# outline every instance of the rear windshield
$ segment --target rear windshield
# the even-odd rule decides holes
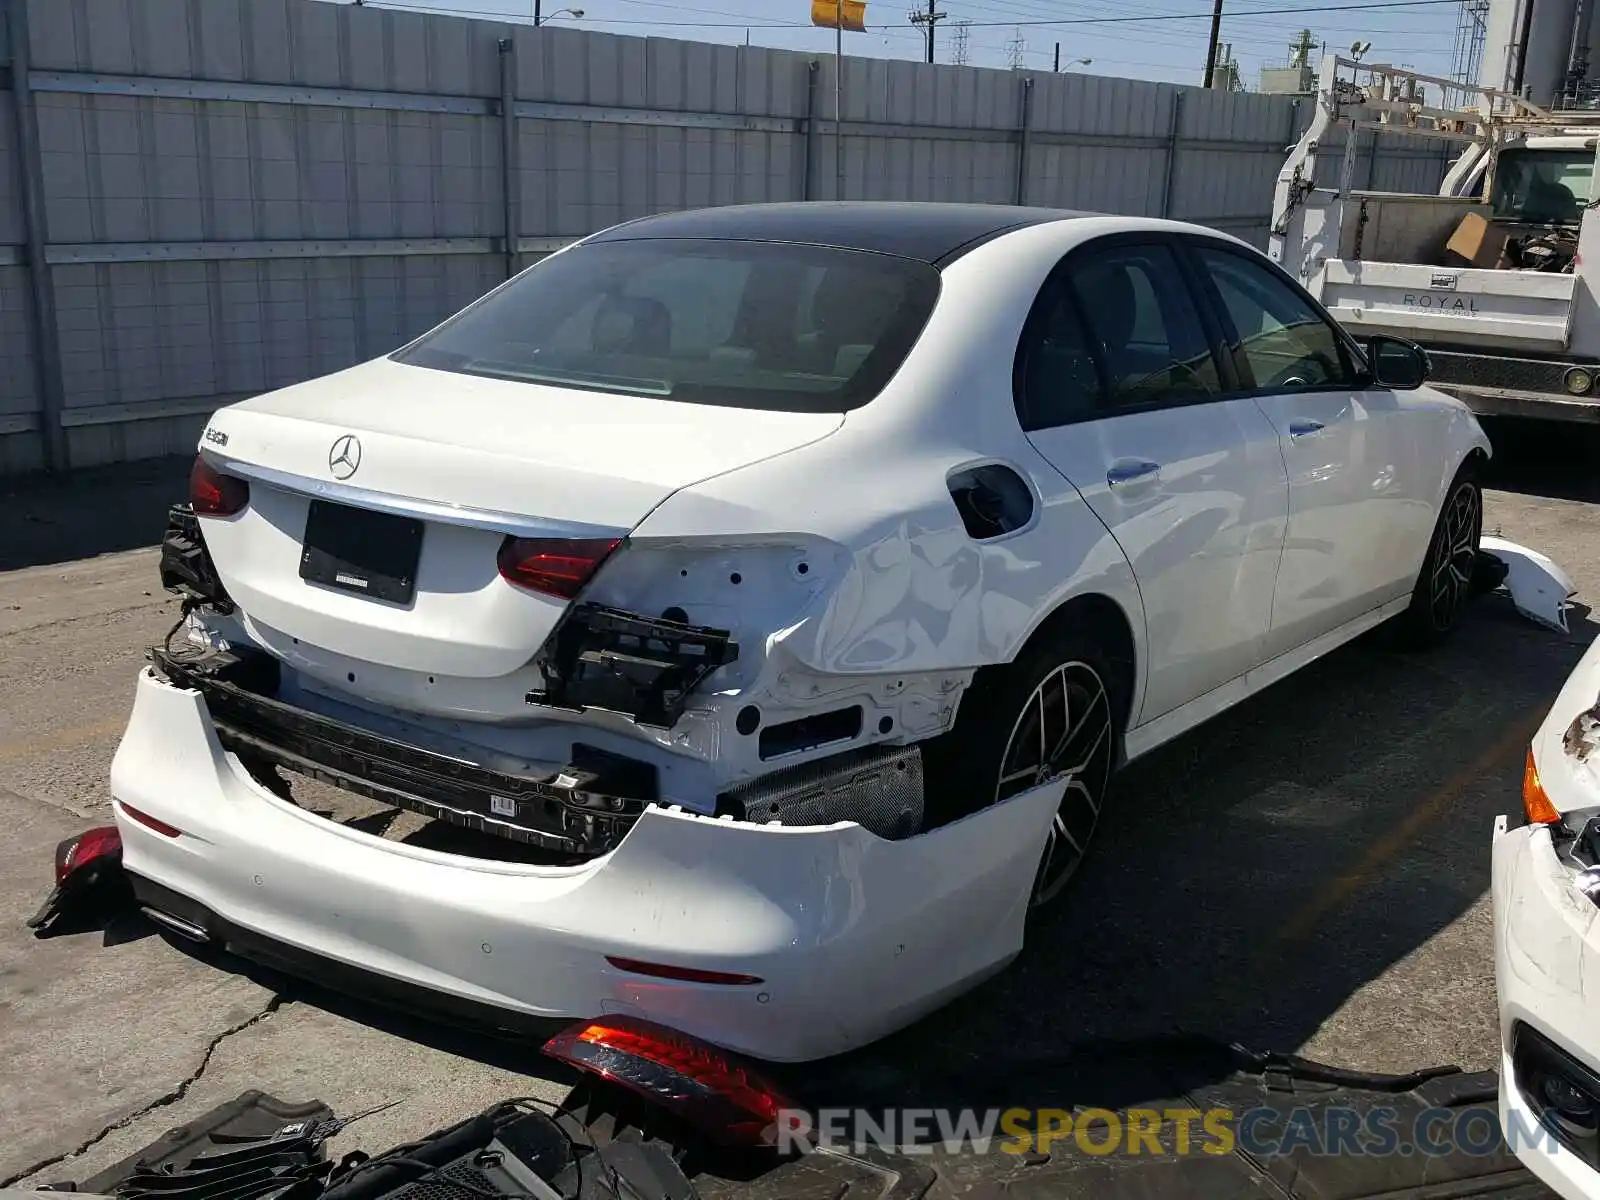
[[[768,242],[648,239],[583,244],[552,256],[393,356],[403,363],[466,374],[704,404],[793,412],[843,412],[871,401],[898,369],[926,323],[938,295],[939,273],[927,264],[879,253]]]

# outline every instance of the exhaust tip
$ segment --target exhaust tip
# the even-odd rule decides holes
[[[148,918],[164,928],[188,940],[201,944],[209,944],[212,940],[211,934],[202,927],[189,921],[149,905],[143,905],[140,911]]]

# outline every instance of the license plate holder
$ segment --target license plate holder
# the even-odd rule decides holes
[[[421,520],[319,500],[310,501],[302,547],[299,576],[307,582],[394,604],[408,605],[414,597],[424,524]]]

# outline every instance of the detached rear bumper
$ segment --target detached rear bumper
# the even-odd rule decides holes
[[[741,1052],[779,1061],[803,1061],[843,1052],[893,1032],[1001,968],[1020,950],[1028,889],[1062,786],[1052,784],[928,834],[890,842],[852,823],[788,828],[706,818],[650,805],[612,852],[574,866],[540,866],[465,858],[386,841],[302,810],[262,788],[221,745],[200,693],[164,682],[147,670],[140,675],[132,718],[112,765],[111,785],[129,873],[185,899],[232,931],[241,954],[263,944],[281,946],[297,959],[365,972],[514,1017],[578,1018],[622,1011],[648,1017]],[[609,957],[753,976],[761,982],[736,985],[681,982],[618,969]],[[172,838],[128,817],[124,804],[182,831]]]

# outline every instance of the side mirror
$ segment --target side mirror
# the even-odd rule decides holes
[[[1431,375],[1431,364],[1424,348],[1404,339],[1388,336],[1376,336],[1368,340],[1367,352],[1375,383],[1379,386],[1396,390],[1413,390],[1422,386]]]

